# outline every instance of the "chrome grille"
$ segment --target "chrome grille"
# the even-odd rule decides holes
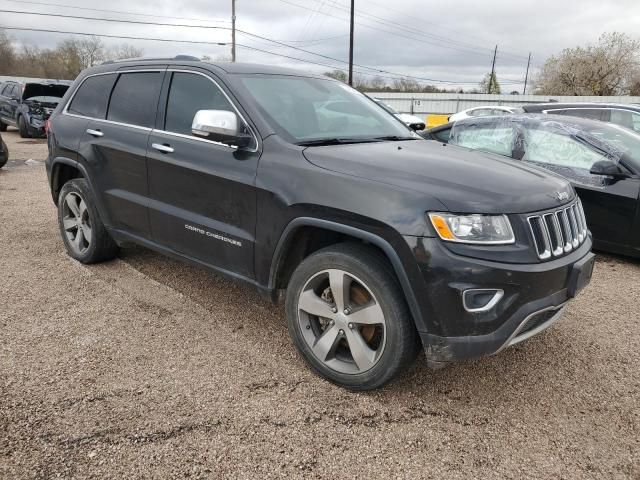
[[[587,226],[581,202],[579,200],[570,205],[554,211],[527,217],[538,256],[542,260],[563,255],[579,247],[587,237]]]

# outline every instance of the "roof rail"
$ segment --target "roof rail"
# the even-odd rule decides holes
[[[143,57],[131,58],[116,60],[109,60],[104,62],[100,65],[107,65],[111,64],[127,62],[136,61],[167,61],[171,60],[188,61],[200,61],[200,58],[194,56],[188,55],[177,55],[173,57]]]

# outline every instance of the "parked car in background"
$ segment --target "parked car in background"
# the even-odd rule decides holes
[[[14,81],[6,81],[0,85],[0,131],[5,131],[8,125],[17,127],[22,138],[45,136],[45,123],[64,95],[72,82],[60,80],[44,80],[36,82],[21,83]]]
[[[512,116],[469,119],[435,128],[423,133],[424,138],[498,154],[541,167],[563,176],[571,181],[583,203],[588,225],[594,236],[594,248],[634,256],[640,256],[640,135],[617,125],[581,118],[540,115],[510,115]]]
[[[549,103],[545,104],[533,104],[522,106],[523,111],[527,113],[537,113],[552,114],[584,118],[603,121],[613,123],[635,131],[640,133],[640,105],[634,104],[585,103]]]
[[[469,118],[474,118],[478,117],[502,115],[516,113],[521,113],[522,111],[519,107],[499,106],[480,106],[467,109],[452,115],[449,117],[449,121],[452,122]]]
[[[9,158],[9,153],[8,148],[6,144],[0,134],[0,168],[2,168],[7,162]]]
[[[392,107],[380,99],[371,97],[370,98],[386,111],[400,120],[415,131],[419,131],[424,130],[426,125],[424,120],[419,117],[409,114],[400,113]]]
[[[214,64],[184,58],[120,61],[83,71],[49,121],[47,168],[53,202],[58,206],[59,230],[68,255],[86,264],[114,258],[119,245],[132,242],[218,272],[256,288],[272,301],[284,300],[289,333],[300,354],[314,370],[338,385],[359,390],[378,388],[411,364],[422,346],[431,367],[494,353],[527,339],[559,320],[566,304],[589,282],[594,262],[590,237],[576,193],[566,179],[500,158],[428,142],[352,88],[324,76],[274,67],[235,63]],[[575,223],[570,247],[549,258],[536,249],[535,239],[545,227],[531,224],[527,217],[559,214],[569,210]],[[259,330],[260,319],[241,319]]]

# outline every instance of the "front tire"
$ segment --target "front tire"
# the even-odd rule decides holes
[[[352,390],[370,390],[380,387],[391,380],[414,360],[420,348],[413,321],[397,279],[385,258],[375,250],[362,245],[345,243],[325,248],[306,258],[293,273],[286,295],[286,312],[289,332],[296,347],[308,364],[319,374],[334,383]]]
[[[29,128],[25,121],[24,116],[20,115],[18,119],[18,124],[19,134],[21,138],[30,138],[31,136],[29,130]]]
[[[6,124],[0,120],[0,132],[5,132],[7,129],[7,124]]]
[[[91,192],[87,181],[83,178],[76,178],[65,183],[61,190],[58,201],[58,219],[61,235],[68,254],[73,258],[85,264],[95,263],[112,259],[117,255],[118,247],[107,231],[99,217],[93,196]]]

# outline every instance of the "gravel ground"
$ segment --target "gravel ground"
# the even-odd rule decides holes
[[[45,141],[23,141],[13,130],[4,135],[14,158],[0,175],[0,478],[143,478],[258,478],[289,477],[330,478],[640,478],[640,326],[637,300],[640,295],[640,261],[599,255],[592,284],[568,307],[564,319],[547,332],[492,357],[434,372],[427,369],[423,357],[398,381],[380,391],[357,395],[337,388],[310,373],[288,340],[282,308],[265,303],[252,290],[140,248],[123,250],[118,260],[87,268],[66,256],[57,230],[55,211],[48,190],[44,165],[24,160],[44,160]]]

